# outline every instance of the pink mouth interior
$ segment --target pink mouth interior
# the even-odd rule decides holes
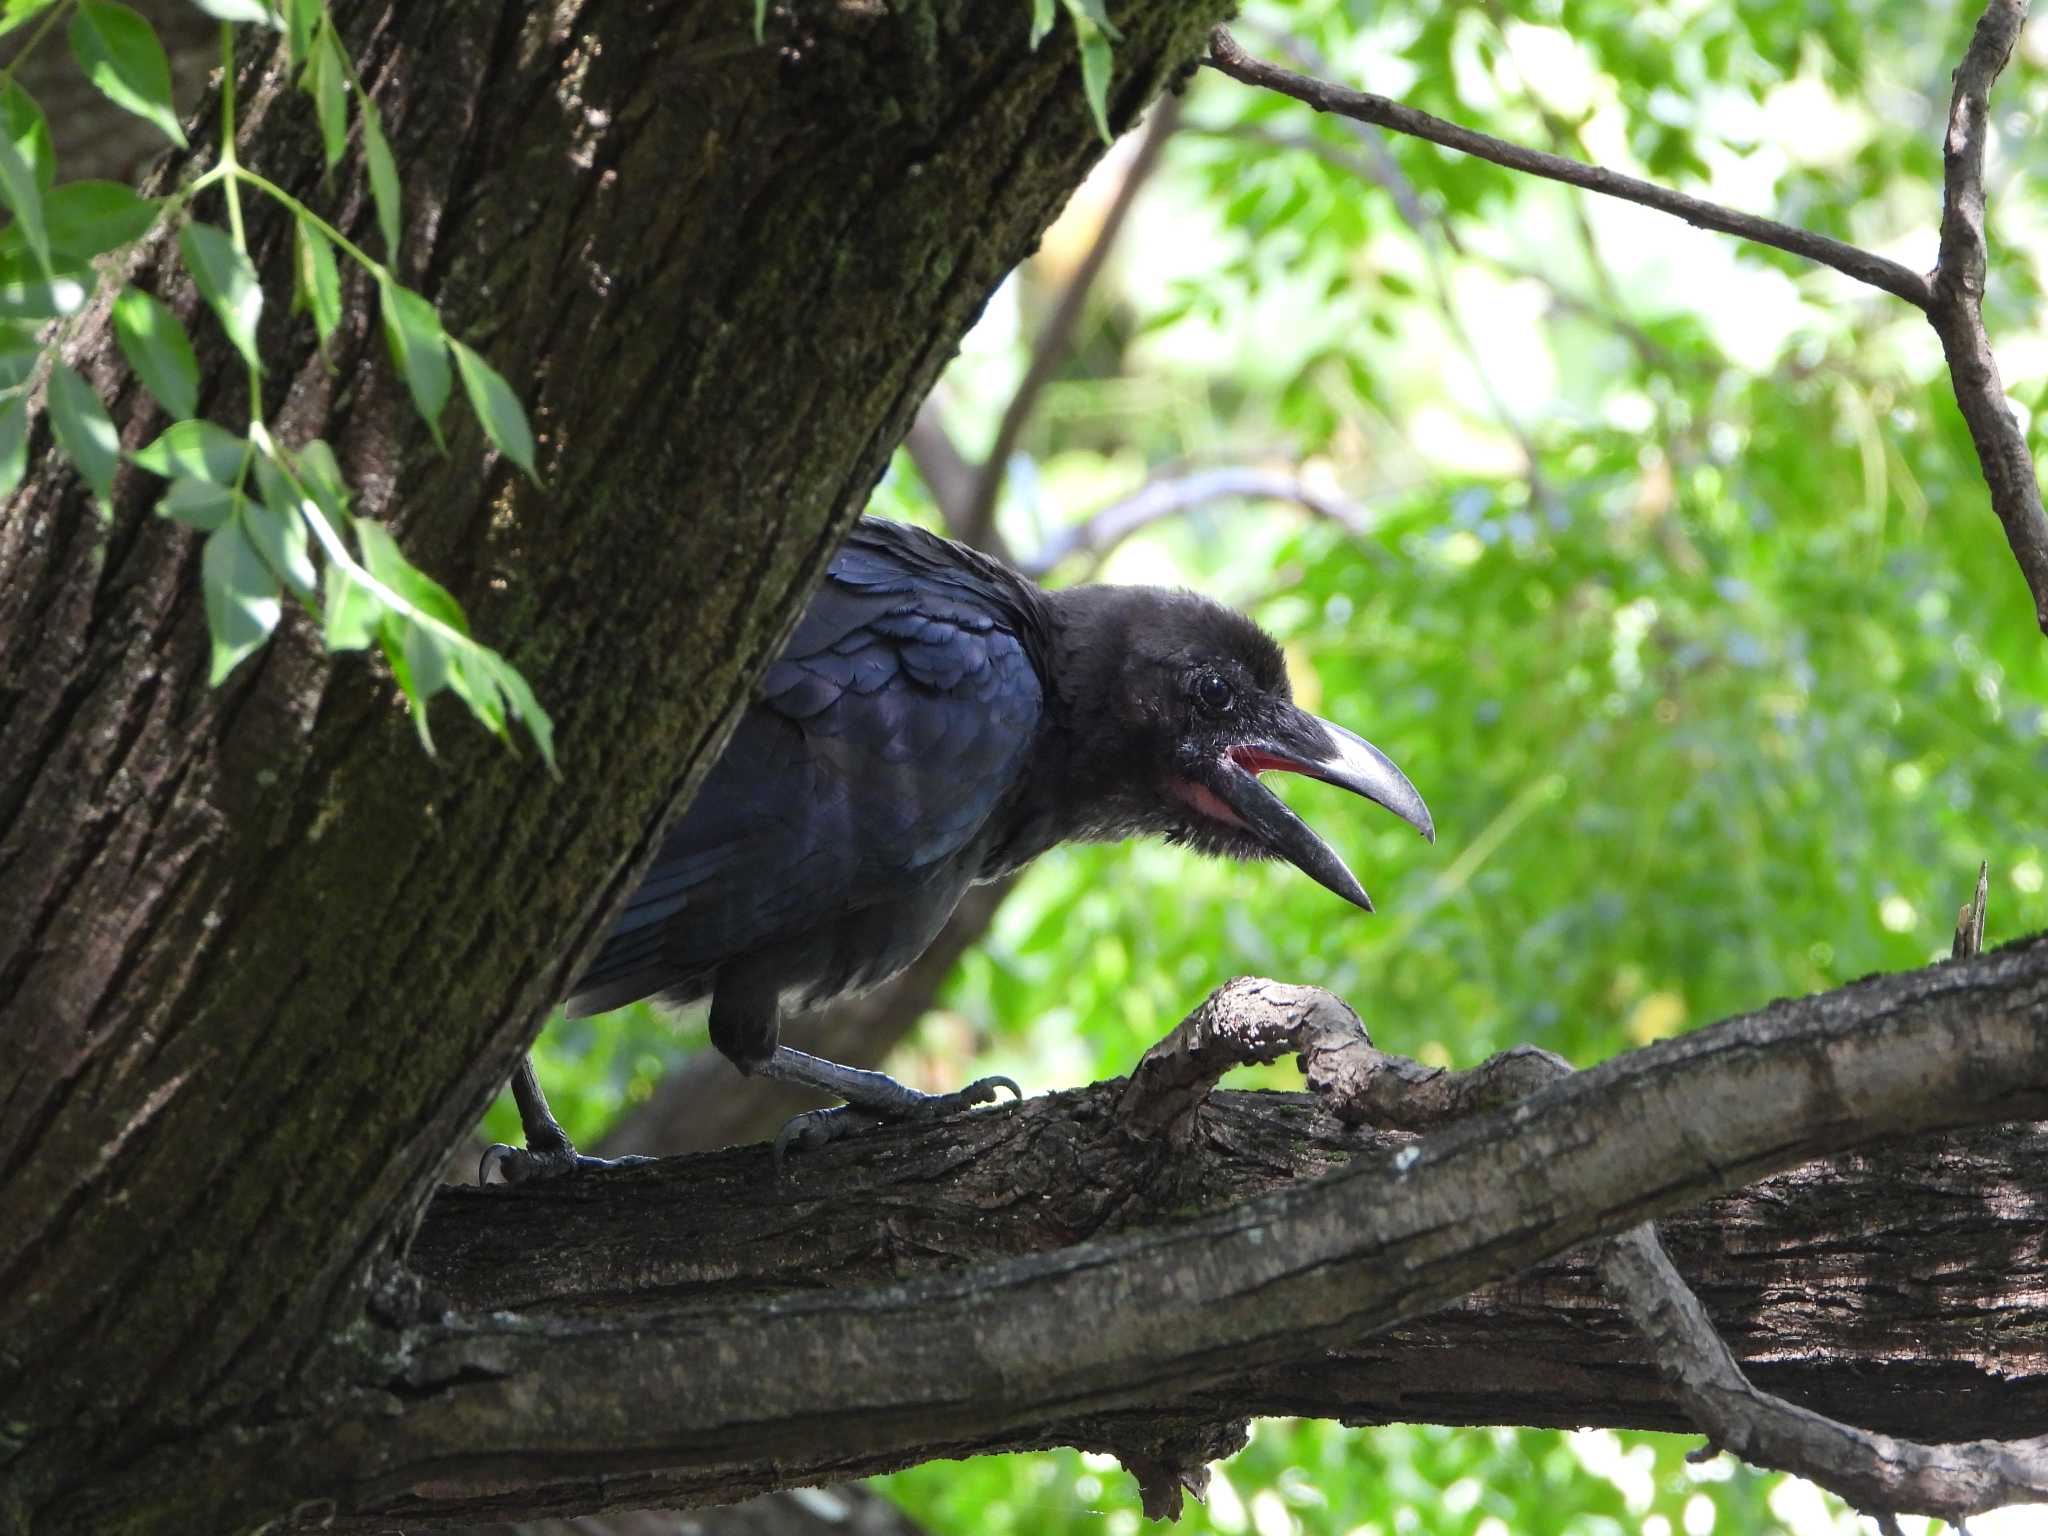
[[[1176,778],[1169,783],[1173,793],[1203,815],[1229,826],[1243,828],[1248,826],[1239,815],[1207,786],[1186,779]],[[1225,758],[1240,769],[1255,775],[1270,771],[1302,772],[1300,765],[1288,759],[1246,747],[1231,747],[1225,751]]]

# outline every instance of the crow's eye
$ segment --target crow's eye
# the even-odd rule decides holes
[[[1216,673],[1211,672],[1200,675],[1195,684],[1195,697],[1202,707],[1211,713],[1220,714],[1228,712],[1234,703],[1234,692],[1228,681]]]

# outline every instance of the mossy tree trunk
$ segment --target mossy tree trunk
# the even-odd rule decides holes
[[[1026,4],[799,4],[756,43],[746,2],[453,7],[335,1],[335,12],[390,131],[405,180],[406,238],[396,266],[522,393],[542,440],[543,490],[487,459],[473,422],[451,410],[448,454],[433,450],[388,363],[367,285],[355,281],[342,334],[322,358],[307,319],[288,315],[290,225],[255,205],[250,234],[270,299],[261,331],[271,425],[285,441],[330,440],[362,499],[525,673],[556,720],[562,777],[437,704],[435,760],[420,752],[387,674],[360,656],[328,657],[301,620],[212,690],[195,537],[149,512],[156,482],[124,470],[105,526],[39,427],[27,484],[0,513],[0,1274],[0,1529],[210,1531],[326,1507],[336,1451],[304,1458],[275,1436],[261,1465],[219,1454],[350,1385],[336,1362],[410,1302],[399,1260],[446,1150],[470,1127],[629,885],[657,827],[687,799],[749,688],[962,333],[1100,152],[1066,35],[1028,49]],[[242,157],[306,200],[326,206],[312,115],[266,38],[241,59]],[[1217,0],[1147,0],[1122,7],[1111,115],[1121,129],[1197,54]],[[202,349],[203,414],[232,426],[248,417],[244,371],[157,246],[134,270],[184,314]],[[98,313],[66,354],[108,399],[129,449],[165,424],[122,366]],[[337,181],[347,232],[374,248],[375,217],[354,155]],[[209,163],[203,144],[170,177]]]

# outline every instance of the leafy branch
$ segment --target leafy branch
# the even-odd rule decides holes
[[[516,718],[553,767],[551,723],[524,679],[502,655],[476,641],[454,596],[408,561],[384,525],[348,513],[349,486],[330,448],[317,440],[287,450],[266,429],[258,332],[266,297],[250,253],[241,196],[245,189],[269,199],[293,218],[293,312],[306,311],[324,349],[341,323],[339,251],[375,282],[388,350],[438,448],[447,451],[440,423],[457,377],[491,445],[537,483],[534,436],[516,391],[480,354],[447,333],[433,304],[322,216],[237,157],[236,28],[256,24],[282,33],[301,88],[312,98],[329,171],[347,154],[351,99],[381,238],[394,259],[403,230],[400,181],[381,119],[323,0],[196,0],[221,23],[222,76],[218,159],[171,195],[152,199],[111,181],[58,182],[47,120],[12,72],[67,14],[74,60],[105,97],[187,147],[172,100],[168,59],[147,19],[112,0],[15,0],[0,23],[0,35],[33,22],[37,27],[0,77],[0,202],[14,215],[0,242],[0,496],[13,492],[26,474],[31,405],[39,389],[57,450],[78,469],[103,517],[112,515],[114,477],[121,460],[170,481],[155,510],[206,534],[201,570],[217,686],[274,633],[287,591],[315,618],[329,650],[380,647],[407,699],[424,748],[433,751],[426,704],[437,691],[450,690],[501,738]],[[149,444],[125,455],[105,401],[58,353],[70,326],[131,248],[175,223],[179,262],[248,370],[249,422],[243,433],[200,418],[197,353],[176,311],[152,294],[124,283],[110,303],[118,349],[172,425]],[[192,200],[215,187],[224,195],[227,228],[190,216]],[[342,533],[352,527],[358,556]]]

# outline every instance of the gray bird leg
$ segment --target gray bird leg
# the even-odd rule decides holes
[[[849,1067],[778,1044],[766,1061],[752,1067],[752,1074],[825,1092],[847,1101],[841,1106],[799,1114],[785,1124],[773,1145],[778,1167],[789,1145],[815,1148],[851,1131],[885,1121],[937,1119],[995,1099],[999,1088],[1007,1088],[1017,1099],[1023,1097],[1017,1083],[1005,1076],[987,1076],[949,1094],[928,1094],[911,1088],[879,1071]]]
[[[530,1179],[554,1177],[575,1170],[630,1166],[655,1161],[649,1157],[634,1155],[611,1160],[580,1154],[553,1116],[529,1058],[523,1057],[511,1081],[526,1146],[522,1149],[495,1143],[479,1159],[478,1184],[490,1184],[494,1171],[503,1183],[519,1183]]]

